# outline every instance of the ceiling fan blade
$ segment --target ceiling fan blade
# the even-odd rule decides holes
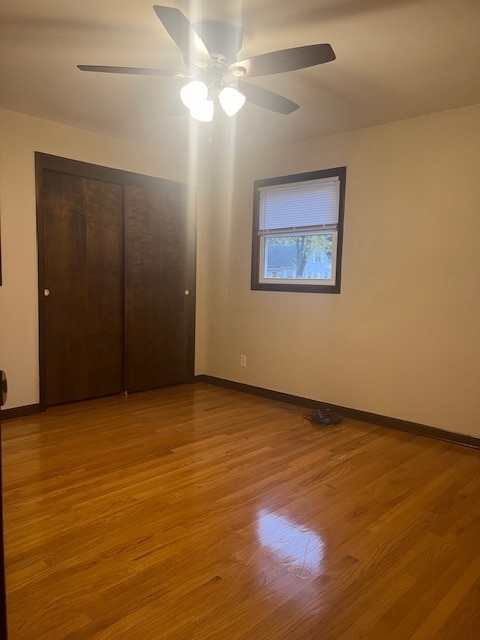
[[[77,68],[83,71],[120,74],[140,75],[153,76],[160,76],[184,78],[188,78],[191,76],[185,73],[168,70],[147,68],[113,66],[91,65],[77,65]]]
[[[204,43],[184,14],[178,9],[164,6],[154,5],[153,8],[156,14],[171,37],[183,53],[186,60],[199,68],[211,68],[213,64],[209,51]]]
[[[260,107],[282,114],[287,115],[298,109],[299,105],[288,99],[278,94],[261,87],[247,83],[241,82],[237,82],[236,87],[245,96],[247,101]]]
[[[251,77],[268,75],[290,71],[317,65],[334,60],[336,56],[332,48],[329,44],[317,44],[276,51],[259,55],[236,62],[230,65],[228,71],[235,76]]]

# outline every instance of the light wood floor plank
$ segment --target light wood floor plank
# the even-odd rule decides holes
[[[351,420],[336,426],[316,426],[303,419],[301,409],[201,383],[53,408],[45,414],[10,421],[2,425],[8,609],[10,640],[433,640],[480,639],[480,452]]]

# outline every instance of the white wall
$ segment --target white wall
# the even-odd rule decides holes
[[[143,148],[121,141],[5,110],[0,110],[0,203],[3,279],[3,285],[0,289],[0,366],[8,373],[9,391],[7,408],[35,404],[39,398],[38,363],[38,295],[34,157],[34,152],[38,151],[125,170],[171,179],[188,181],[188,165],[185,154]]]
[[[262,155],[235,151],[235,130],[214,141],[214,149],[196,146],[192,152],[152,150],[16,113],[0,110],[0,205],[4,286],[0,288],[0,366],[8,371],[10,387],[8,408],[38,402],[38,328],[34,150],[102,165],[179,180],[199,180],[199,222],[196,372],[429,425],[480,437],[480,262],[478,245],[480,236],[480,105],[270,150]],[[250,291],[251,230],[253,179],[347,165],[347,186],[342,291],[340,295]],[[239,354],[247,354],[247,369],[239,368]]]
[[[229,153],[218,156],[216,168],[216,195],[201,218],[208,227],[209,248],[205,289],[204,356],[197,368],[209,375],[480,437],[480,109],[479,105],[274,149],[257,158],[237,156],[228,144]],[[252,197],[253,180],[343,165],[347,166],[345,228],[341,295],[250,291]],[[239,368],[239,354],[247,354],[247,369]]]

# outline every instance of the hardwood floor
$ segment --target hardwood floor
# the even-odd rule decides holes
[[[6,422],[3,427],[8,613],[10,640],[357,640],[472,640],[480,638],[480,452],[348,419],[338,426],[320,427],[303,420],[301,409],[201,383],[53,408],[45,414]]]

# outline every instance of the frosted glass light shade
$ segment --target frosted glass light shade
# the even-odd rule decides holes
[[[206,99],[197,103],[190,109],[190,113],[191,117],[199,121],[204,122],[208,122],[212,121],[213,117],[214,109],[214,104],[212,100]]]
[[[200,81],[194,81],[196,80],[190,82],[183,86],[180,92],[180,97],[183,103],[188,109],[192,109],[197,103],[202,102],[207,100],[208,94],[208,89],[206,84]]]
[[[228,116],[232,116],[236,114],[243,106],[247,98],[240,92],[236,89],[232,87],[224,87],[219,95],[219,101],[221,106],[225,112]]]

